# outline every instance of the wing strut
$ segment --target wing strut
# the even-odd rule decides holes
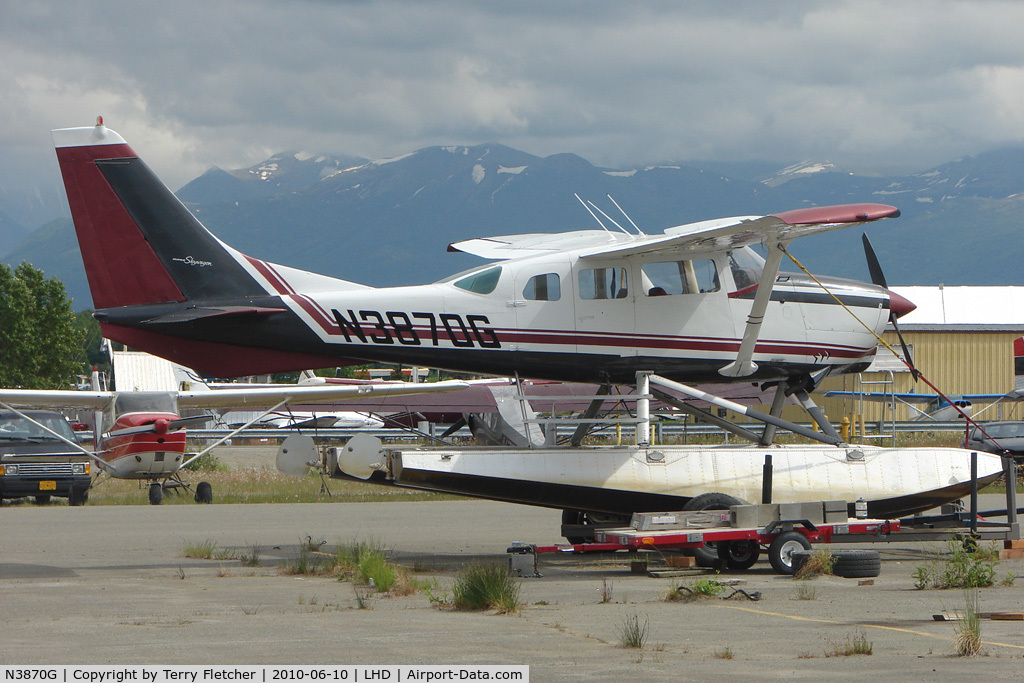
[[[764,317],[780,267],[785,243],[779,242],[770,244],[757,291],[747,320],[745,329],[735,361],[720,369],[718,373],[728,377],[745,377],[754,374],[759,366],[751,361]]]

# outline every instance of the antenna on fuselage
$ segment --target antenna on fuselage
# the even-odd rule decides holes
[[[581,199],[577,193],[574,193],[574,195],[580,202],[584,207],[599,224],[605,231],[611,234],[611,232],[591,209],[585,201]]]
[[[629,221],[637,231],[637,233],[643,236],[646,236],[646,232],[645,234],[632,219],[622,208],[614,199],[610,194],[605,194],[609,199],[615,206]]]

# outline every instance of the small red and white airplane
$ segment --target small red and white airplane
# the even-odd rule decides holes
[[[53,138],[100,327],[108,338],[216,376],[234,376],[378,361],[544,380],[638,385],[638,393],[665,400],[671,390],[766,422],[765,432],[737,431],[752,441],[770,445],[779,426],[827,443],[827,448],[789,448],[774,478],[782,500],[867,500],[869,513],[890,515],[926,509],[961,496],[969,489],[966,452],[955,449],[885,449],[846,446],[808,395],[824,375],[863,371],[875,356],[878,333],[915,306],[887,288],[873,252],[865,245],[873,284],[779,271],[788,243],[798,237],[898,216],[892,205],[864,204],[806,208],[764,216],[738,216],[671,227],[654,236],[618,227],[553,234],[526,234],[460,241],[447,247],[494,261],[428,285],[376,288],[264,261],[238,252],[210,233],[148,168],[122,137],[99,121],[96,126],[53,131]],[[698,453],[649,448],[644,430],[639,428],[636,448],[588,452],[510,450],[497,457],[468,453],[383,453],[378,441],[338,459],[339,470],[355,477],[625,518],[633,512],[678,509],[713,492],[750,500],[761,478],[763,449],[707,448]],[[768,415],[682,383],[753,382],[779,387]],[[823,435],[779,418],[785,397],[793,396],[822,428]],[[979,481],[988,482],[1001,475],[1001,461],[994,457],[979,464]],[[670,404],[689,410],[685,400]]]
[[[113,478],[150,481],[149,503],[160,504],[164,488],[169,479],[174,485],[188,487],[180,477],[180,469],[205,454],[266,414],[293,404],[332,403],[361,398],[383,400],[389,397],[461,390],[467,386],[463,381],[449,381],[425,384],[395,383],[350,386],[311,386],[281,385],[190,391],[85,391],[0,389],[0,406],[16,412],[92,458],[101,472]],[[198,453],[186,454],[186,428],[213,420],[215,416],[180,417],[181,411],[231,408],[240,406],[263,411],[248,423]],[[95,450],[89,450],[42,425],[20,408],[42,407],[96,410],[95,431]],[[196,502],[211,502],[213,493],[208,483],[200,481],[195,492]]]
[[[797,237],[899,215],[897,208],[876,204],[808,208],[766,216],[726,218],[669,228],[661,235],[593,230],[474,239],[449,245],[449,249],[499,261],[427,285],[375,288],[267,262],[239,253],[213,236],[158,179],[119,135],[100,123],[93,127],[55,130],[53,136],[98,320],[106,337],[210,374],[230,376],[333,366],[357,360],[401,363],[510,376],[604,383],[634,383],[636,371],[649,370],[678,381],[801,380],[823,371],[848,373],[865,367],[888,320],[913,309],[913,304],[881,286],[822,277],[838,301],[807,276],[778,272],[784,246]],[[749,245],[766,244],[768,258],[762,258]],[[839,302],[857,314],[867,328],[859,324]]]

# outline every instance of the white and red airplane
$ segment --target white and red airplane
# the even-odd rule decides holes
[[[771,444],[775,427],[782,426],[831,444],[827,449],[792,450],[785,493],[788,500],[867,499],[870,513],[889,514],[925,509],[965,494],[966,454],[955,449],[876,454],[871,446],[847,449],[808,395],[823,375],[862,371],[874,357],[877,335],[914,305],[887,289],[872,251],[867,254],[874,284],[779,272],[788,243],[798,237],[900,215],[896,208],[878,203],[806,208],[769,215],[723,218],[669,228],[657,235],[603,228],[556,234],[527,234],[460,241],[448,247],[495,261],[429,285],[375,288],[264,261],[238,252],[212,235],[150,170],[119,134],[103,126],[101,118],[94,127],[53,130],[54,142],[100,326],[106,337],[216,376],[245,375],[369,361],[381,361],[526,378],[606,384],[639,383],[641,373],[653,373],[651,393],[671,389],[768,423],[760,441]],[[646,436],[635,449],[580,458],[569,466],[566,454],[495,458],[432,456],[382,459],[372,444],[356,467],[362,479],[408,477],[409,484],[553,507],[619,515],[680,505],[710,490],[748,499],[760,465],[725,476],[725,469],[646,450]],[[683,382],[757,382],[781,387],[767,415],[692,388]],[[823,436],[778,418],[786,394],[798,399],[825,432]],[[1001,464],[996,458],[978,468],[983,482],[1000,476]],[[895,480],[884,473],[904,462],[916,472]],[[724,464],[732,454],[704,455]],[[763,258],[751,246],[760,244],[767,250]]]

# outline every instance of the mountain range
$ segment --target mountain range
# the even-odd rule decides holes
[[[610,194],[640,228],[649,234],[687,222],[725,216],[758,215],[815,205],[876,201],[899,206],[903,217],[867,227],[890,285],[1021,285],[1024,248],[1020,225],[1024,202],[1024,147],[1001,148],[910,175],[857,175],[825,162],[717,164],[713,162],[668,163],[633,169],[600,168],[571,153],[539,157],[499,144],[429,147],[399,157],[373,161],[355,157],[283,152],[249,168],[227,171],[214,167],[176,192],[207,227],[225,242],[255,257],[376,286],[429,282],[480,262],[472,256],[445,253],[446,244],[460,239],[529,232],[555,232],[599,227],[573,194],[594,202],[619,223],[633,229],[606,196]],[[25,260],[64,280],[78,310],[92,306],[70,219],[56,218],[30,232],[14,216],[58,215],[62,209],[43,203],[27,213],[0,194],[0,260],[13,265]],[[797,241],[789,250],[815,272],[868,280],[858,230],[841,230]]]

